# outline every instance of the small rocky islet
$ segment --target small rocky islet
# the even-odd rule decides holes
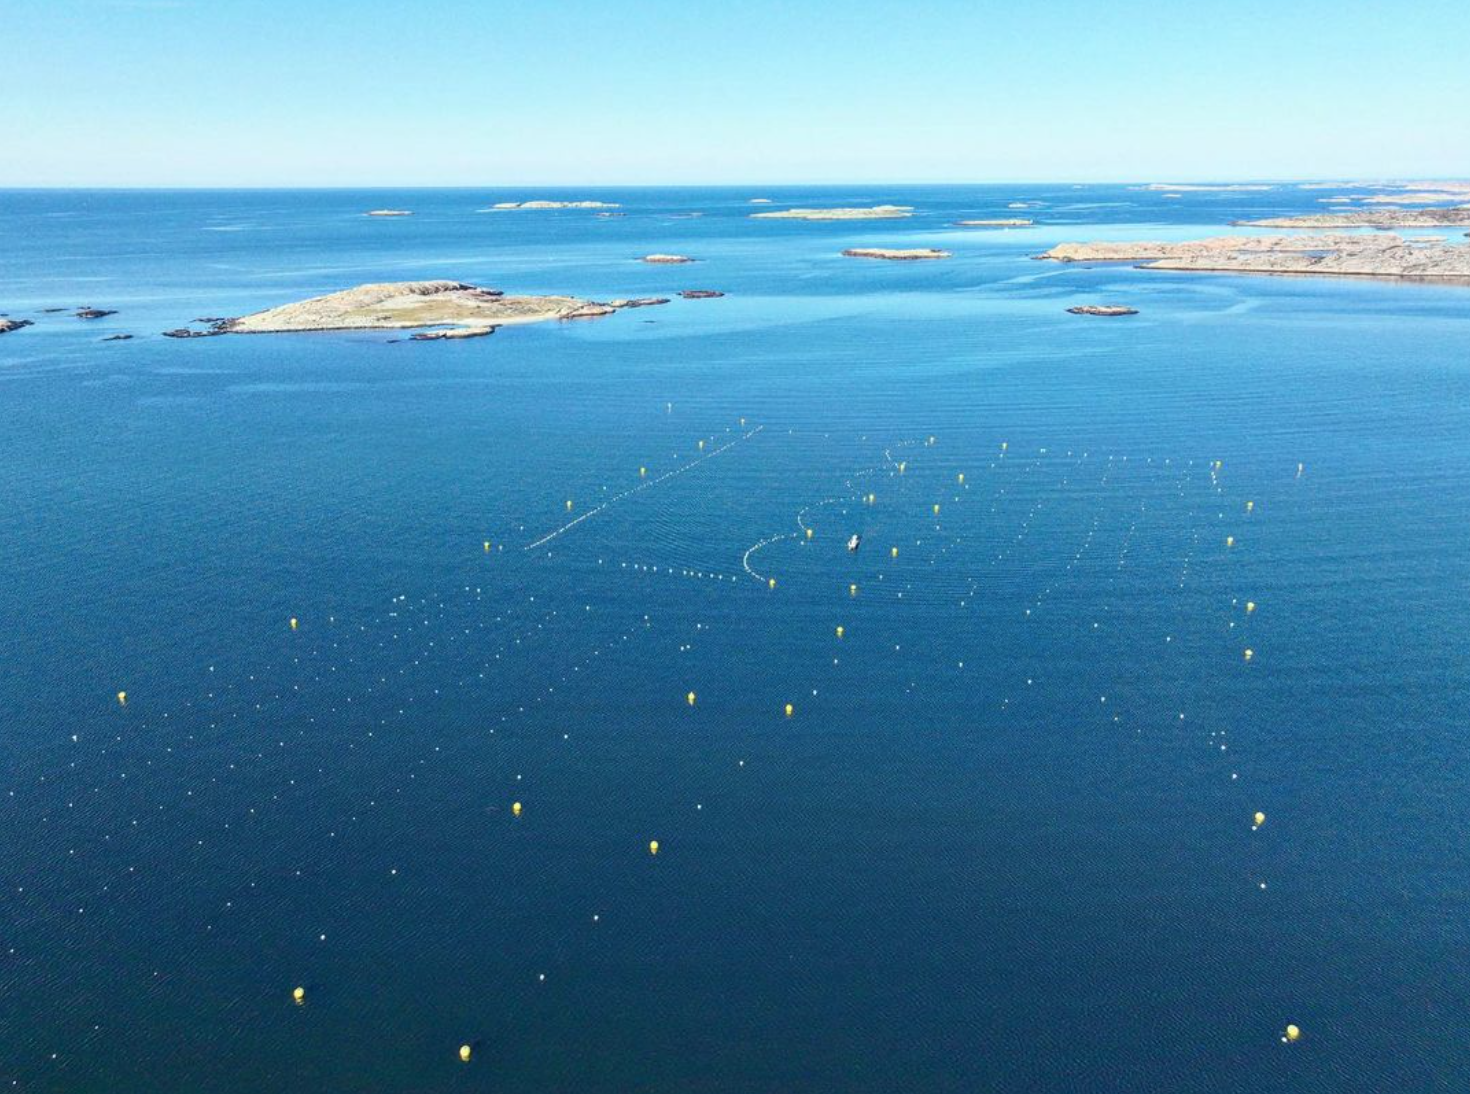
[[[915,261],[944,259],[952,257],[951,252],[932,248],[906,249],[874,248],[847,248],[840,253],[845,257],[896,261]]]

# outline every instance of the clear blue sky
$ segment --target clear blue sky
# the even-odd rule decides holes
[[[0,185],[438,185],[874,181],[1218,180],[1247,178],[1464,176],[1470,173],[1470,1],[1273,0],[1013,0],[803,2],[799,0],[537,0],[0,0]]]

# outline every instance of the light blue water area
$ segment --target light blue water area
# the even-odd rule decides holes
[[[1058,266],[1031,257],[1061,240],[1196,237],[1244,217],[1315,211],[1320,190],[1161,195],[1117,186],[524,191],[0,193],[0,311],[36,324],[0,337],[0,604],[6,620],[0,693],[0,1080],[16,1091],[1231,1091],[1463,1090],[1470,1075],[1466,595],[1470,590],[1470,289]],[[159,331],[372,281],[436,278],[602,299],[709,287],[728,294],[455,343],[411,343],[373,332],[167,340]],[[752,196],[784,205],[911,204],[913,218],[860,224],[751,220]],[[627,214],[477,210],[528,197],[600,198]],[[948,261],[886,264],[840,257],[846,246],[943,246]],[[1039,226],[1013,232],[953,229],[955,219],[1021,215]],[[1065,307],[1128,302],[1138,317],[1089,320]],[[691,254],[694,266],[639,264],[654,251]]]

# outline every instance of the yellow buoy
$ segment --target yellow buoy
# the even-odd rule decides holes
[[[294,630],[293,631],[298,629],[298,622],[297,618],[293,617],[289,621],[290,629]]]
[[[1257,811],[1253,817],[1253,822],[1256,827],[1263,825],[1266,819],[1264,812]]]
[[[965,479],[964,473],[959,473],[957,476],[957,483],[962,484],[964,483]]]
[[[126,691],[119,691],[117,694],[117,700],[120,706],[125,706],[127,701],[127,695]]]
[[[786,717],[791,717],[794,713],[794,709],[793,704],[787,703],[784,709]]]
[[[901,461],[899,464],[899,471],[901,475],[906,469],[906,461]]]
[[[1234,543],[1234,539],[1233,535],[1226,537],[1225,544],[1228,547],[1233,547]]]
[[[835,629],[836,636],[840,639],[844,637],[844,627],[841,625],[837,625]]]
[[[870,493],[867,497],[867,501],[869,505],[875,504],[876,497],[875,493]]]
[[[698,440],[698,446],[699,450],[703,450],[705,446],[705,440]]]
[[[934,515],[938,515],[940,511],[940,506],[937,502],[933,506],[933,511]]]
[[[814,530],[809,527],[806,530],[805,535],[807,540],[811,540],[813,538]]]
[[[1288,1042],[1295,1042],[1300,1038],[1301,1032],[1298,1026],[1294,1024],[1287,1024],[1285,1031],[1285,1037]]]
[[[1249,614],[1254,612],[1256,608],[1256,604],[1252,601],[1248,601],[1246,605],[1246,612]]]
[[[640,478],[646,477],[647,470],[646,466],[640,466],[639,472]]]
[[[936,441],[935,437],[931,435],[928,439],[927,444],[930,446],[934,445]]]
[[[1304,463],[1299,462],[1297,466],[1297,477],[1301,477],[1304,471]]]
[[[490,553],[491,545],[490,541],[483,541],[483,549],[484,553]]]
[[[686,697],[687,702],[690,707],[694,706],[696,702],[696,694],[694,691],[690,691]]]
[[[1247,500],[1245,507],[1247,512],[1253,511],[1254,507],[1254,500]]]
[[[659,851],[659,843],[656,839],[649,842],[649,851],[650,855],[657,855]]]
[[[895,546],[891,548],[891,557],[896,558],[899,552],[898,548]]]
[[[565,507],[567,511],[571,511],[573,508],[573,503],[571,499],[567,499],[565,503]]]
[[[465,1044],[459,1047],[459,1057],[461,1061],[466,1063],[470,1062],[472,1055],[472,1049],[469,1044]]]
[[[522,814],[522,805],[518,800],[512,804],[511,810],[514,816],[518,817]]]
[[[849,587],[850,596],[855,597],[858,592],[858,586],[855,584],[851,584]]]
[[[739,420],[740,427],[744,427],[746,423],[746,419],[742,416]]]
[[[1244,650],[1244,660],[1249,661],[1253,659],[1254,653],[1252,649],[1248,648]]]
[[[1006,451],[1008,447],[1008,442],[1002,441],[1000,447],[1002,451]]]
[[[776,588],[777,583],[775,577],[773,577],[768,580],[768,587],[772,589]]]
[[[304,1003],[305,991],[304,987],[298,986],[293,989],[292,995],[293,999],[298,1005]]]

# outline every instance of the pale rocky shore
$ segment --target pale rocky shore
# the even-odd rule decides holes
[[[865,248],[848,248],[840,253],[846,257],[902,261],[931,260],[942,259],[951,257],[951,252],[932,248],[910,249]]]
[[[1323,213],[1232,222],[1238,226],[1281,228],[1402,228],[1470,226],[1470,204],[1449,208],[1400,209],[1391,208]]]
[[[398,330],[444,326],[485,334],[499,326],[606,315],[615,310],[614,306],[567,296],[514,296],[452,280],[369,284],[239,317],[214,321],[208,331],[181,330],[168,333],[175,337],[232,334],[343,330]]]
[[[1336,235],[1317,235],[1249,237],[1233,236],[1181,242],[1105,242],[1060,244],[1037,258],[1065,262],[1135,262],[1142,268],[1174,270],[1470,280],[1470,245],[1446,244],[1442,239],[1406,240],[1396,235]]]
[[[879,205],[870,207],[800,208],[749,214],[754,218],[773,219],[795,219],[811,221],[866,220],[875,219],[900,219],[912,216],[913,207],[893,205]]]
[[[502,202],[494,204],[491,208],[495,210],[542,210],[565,209],[613,209],[621,207],[617,204],[591,200],[572,201],[531,200],[522,202]]]

